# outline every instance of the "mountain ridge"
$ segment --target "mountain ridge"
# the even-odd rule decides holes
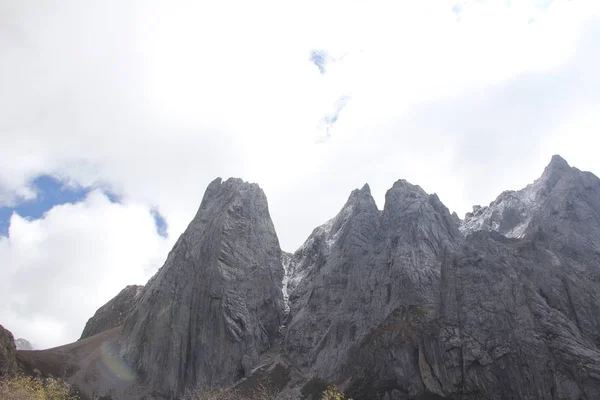
[[[600,178],[570,166],[561,156],[554,156],[538,180],[520,190],[502,192],[489,206],[477,208],[462,221],[436,196],[400,178],[386,193],[383,209],[379,210],[367,185],[352,191],[337,215],[315,229],[293,254],[281,252],[264,193],[259,187],[236,178],[214,180],[207,188],[196,216],[177,242],[164,265],[142,290],[121,328],[110,330],[110,346],[120,346],[120,361],[136,374],[127,394],[137,386],[153,389],[156,396],[178,394],[199,384],[251,388],[256,382],[277,383],[278,398],[319,398],[322,387],[334,382],[355,399],[563,399],[600,398],[600,239]],[[103,333],[86,339],[81,346],[104,346]],[[74,358],[82,372],[92,374],[92,368]]]
[[[123,356],[154,385],[160,390],[170,394],[181,395],[185,389],[197,384],[210,385],[226,385],[241,377],[257,362],[259,355],[270,347],[283,320],[284,308],[282,289],[283,270],[279,245],[268,210],[266,197],[258,185],[231,178],[225,181],[217,178],[208,187],[195,217],[178,240],[163,266],[142,290],[123,327]],[[164,360],[164,365],[157,365],[156,359]]]

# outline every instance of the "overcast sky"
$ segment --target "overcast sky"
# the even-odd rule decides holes
[[[521,188],[538,177],[554,153],[561,154],[571,165],[600,174],[600,2],[596,0],[543,0],[368,2],[331,1],[273,2],[254,1],[0,0],[0,323],[41,349],[77,340],[89,316],[128,284],[143,284],[160,267],[172,245],[196,212],[207,184],[216,177],[235,176],[261,184],[269,200],[271,213],[283,250],[294,251],[316,226],[337,214],[351,190],[368,182],[381,209],[385,191],[400,177],[438,194],[443,202],[462,217],[475,204],[488,204],[503,190]]]

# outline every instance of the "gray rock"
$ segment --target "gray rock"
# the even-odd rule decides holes
[[[32,344],[27,340],[22,338],[19,338],[15,340],[16,349],[19,350],[24,350],[29,351],[34,350],[34,348]]]
[[[568,166],[567,162],[558,156],[554,156],[551,162],[540,179],[536,182],[538,189],[536,194],[537,206],[532,209],[530,220],[524,235],[526,238],[543,240],[546,244],[566,255],[570,255],[574,262],[579,261],[579,267],[593,273],[600,254],[600,181],[595,175]]]
[[[4,376],[8,376],[12,375],[17,372],[16,347],[12,333],[4,328],[1,324],[0,326],[0,378]]]
[[[97,310],[93,317],[88,320],[79,340],[83,339],[114,328],[123,324],[127,316],[132,309],[143,287],[138,285],[129,285],[122,290],[119,294]]]
[[[259,187],[234,178],[222,183],[220,178],[209,185],[197,215],[171,251],[164,266],[143,289],[126,319],[121,335],[123,355],[151,389],[176,396],[194,385],[237,385],[251,392],[254,384],[274,381],[281,398],[319,397],[321,391],[333,382],[355,399],[541,399],[572,400],[600,398],[600,208],[600,180],[592,174],[571,167],[556,155],[538,180],[521,190],[504,192],[487,207],[475,206],[463,221],[449,211],[435,194],[429,195],[419,187],[400,179],[386,194],[383,211],[378,209],[367,185],[352,192],[339,214],[313,231],[305,243],[292,255],[281,252],[269,215],[266,199]],[[74,362],[91,359],[85,345],[104,348],[103,333],[62,349]]]
[[[451,217],[453,221],[457,227],[460,227],[462,223],[462,220],[461,220],[456,212],[453,212],[451,215]]]
[[[473,206],[473,212],[467,214],[461,224],[461,231],[465,234],[469,234],[479,230],[496,231],[508,237],[522,238],[531,224],[532,219],[545,211],[548,198],[566,198],[574,195],[565,192],[565,184],[572,188],[582,188],[587,185],[581,180],[586,180],[589,187],[589,173],[583,173],[575,168],[571,168],[565,160],[556,154],[540,178],[533,183],[518,191],[505,191],[487,207]]]
[[[571,167],[561,158],[555,156],[539,180],[519,192],[505,192],[488,207],[476,207],[461,225],[467,239],[458,230],[456,221],[435,195],[427,195],[422,189],[399,180],[387,194],[383,212],[378,211],[367,189],[354,192],[336,219],[317,229],[292,258],[298,283],[290,292],[290,319],[283,347],[288,358],[294,360],[306,379],[341,382],[345,391],[356,398],[403,398],[503,399],[600,399],[600,261],[600,179]]]
[[[411,304],[433,305],[438,291],[440,271],[438,259],[446,248],[456,248],[463,240],[448,211],[435,195],[427,195],[421,188],[400,180],[386,193],[386,204],[383,211],[378,210],[367,186],[353,192],[340,213],[331,223],[332,229],[320,238],[315,232],[294,256],[296,264],[302,266],[297,273],[305,276],[290,294],[291,308],[291,319],[285,340],[285,348],[291,358],[321,379],[330,380],[337,379],[353,348],[363,340],[398,307]]]
[[[363,213],[362,208],[365,208],[367,213],[379,215],[376,205],[370,194],[370,189],[368,185],[364,185],[362,189],[353,191],[348,200],[338,215],[324,224],[314,229],[310,236],[305,242],[294,254],[288,262],[289,266],[288,268],[290,277],[288,285],[288,290],[290,294],[290,302],[294,303],[298,296],[299,291],[294,290],[307,277],[312,276],[320,270],[324,262],[328,257],[343,233],[348,221],[350,220],[355,212]],[[374,222],[378,217],[373,217]],[[364,219],[369,219],[367,215]]]
[[[185,389],[199,385],[227,385],[242,377],[258,360],[260,354],[270,348],[275,341],[284,316],[282,285],[283,272],[280,247],[269,213],[266,197],[258,185],[246,183],[239,179],[230,179],[222,183],[220,178],[209,184],[196,216],[174,246],[164,265],[146,285],[123,327],[123,355],[145,379],[159,391],[179,396]]]

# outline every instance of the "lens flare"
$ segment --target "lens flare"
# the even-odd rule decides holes
[[[118,348],[109,342],[103,342],[100,349],[101,353],[101,364],[104,368],[106,373],[114,379],[123,382],[131,382],[136,380],[136,376],[134,372],[121,357],[119,354]]]

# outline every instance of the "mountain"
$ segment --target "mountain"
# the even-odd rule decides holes
[[[27,340],[22,338],[19,338],[15,340],[16,349],[19,350],[25,350],[29,351],[34,350],[34,349],[31,343]]]
[[[400,179],[386,194],[386,204],[382,212],[378,210],[367,185],[353,192],[340,212],[331,222],[316,230],[302,247],[294,254],[295,264],[300,266],[296,271],[296,278],[301,281],[290,294],[291,306],[291,319],[285,340],[285,349],[290,358],[296,361],[306,375],[325,381],[343,381],[354,375],[352,385],[360,385],[360,372],[350,371],[364,366],[371,373],[387,373],[398,367],[384,358],[371,359],[378,353],[368,355],[363,353],[360,348],[373,343],[368,339],[387,326],[393,318],[423,318],[436,311],[436,298],[440,288],[440,260],[445,252],[458,250],[464,239],[447,210],[435,195],[428,195],[419,187]],[[417,365],[404,365],[407,382],[420,383]],[[363,396],[378,388],[378,379],[389,381],[390,377],[368,377],[372,385]],[[402,350],[408,359],[412,359],[415,348]],[[366,365],[364,360],[373,360],[374,365]]]
[[[284,303],[282,291],[283,270],[279,243],[269,214],[266,196],[259,186],[234,179],[223,181],[219,178],[209,185],[196,215],[170,252],[164,265],[142,290],[133,309],[126,319],[123,329],[123,355],[148,382],[162,392],[180,395],[185,389],[198,385],[228,385],[247,374],[256,363],[260,355],[273,345],[284,316]]]
[[[317,228],[294,254],[282,252],[269,214],[266,197],[258,186],[238,179],[216,180],[209,185],[196,215],[169,254],[164,265],[137,295],[122,296],[133,300],[128,303],[114,298],[88,322],[98,330],[113,328],[60,348],[16,354],[27,368],[67,373],[67,379],[89,395],[109,394],[113,399],[176,397],[191,387],[233,386],[245,392],[265,383],[278,391],[278,398],[319,399],[323,389],[333,382],[355,399],[482,399],[549,399],[572,400],[600,398],[600,179],[573,167],[555,155],[539,179],[522,190],[504,192],[487,207],[477,207],[462,220],[444,206],[438,196],[400,179],[386,193],[383,209],[378,208],[367,185],[352,191],[338,214]]]
[[[144,286],[130,285],[125,288],[116,296],[97,310],[93,317],[88,320],[80,338],[80,340],[87,338],[119,326],[123,324],[126,317],[133,308],[135,302]]]
[[[336,218],[316,230],[290,261],[296,267],[290,281],[300,281],[290,292],[290,320],[284,343],[286,353],[311,381],[338,382],[355,398],[376,398],[563,399],[600,398],[600,321],[598,311],[600,304],[600,179],[571,167],[556,155],[539,180],[519,192],[504,192],[492,205],[467,216],[460,226],[436,196],[400,180],[387,192],[383,211],[378,211],[367,187],[353,193]]]
[[[593,218],[588,224],[591,230],[598,228],[599,224],[597,212],[599,203],[597,179],[594,175],[588,172],[583,172],[571,167],[562,157],[555,155],[540,178],[525,188],[518,191],[506,191],[502,193],[487,207],[473,206],[473,213],[467,213],[460,229],[465,235],[481,230],[498,232],[507,237],[516,238],[524,238],[529,230],[529,238],[537,227],[548,227],[544,220],[548,223],[563,222],[568,225],[573,222],[579,223],[589,217]],[[576,213],[586,213],[586,215],[576,215]],[[600,232],[595,230],[592,236]],[[581,241],[579,237],[573,241]],[[568,201],[569,209],[565,206]]]

